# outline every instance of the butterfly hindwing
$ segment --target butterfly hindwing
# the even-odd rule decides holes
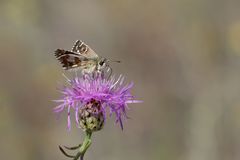
[[[62,65],[63,69],[67,70],[70,69],[75,68],[81,66],[81,63],[84,59],[85,58],[80,55],[76,53],[68,51],[62,49],[58,49],[55,51],[55,55],[58,60],[59,60]]]

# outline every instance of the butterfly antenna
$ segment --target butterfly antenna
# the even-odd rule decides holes
[[[121,63],[121,61],[117,60],[108,60],[111,62]]]

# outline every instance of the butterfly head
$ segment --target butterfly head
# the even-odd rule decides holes
[[[109,66],[109,60],[105,58],[103,58],[103,57],[99,59],[98,64],[98,69],[101,70]]]

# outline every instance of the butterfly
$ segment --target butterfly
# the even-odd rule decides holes
[[[56,57],[57,60],[62,64],[62,68],[65,70],[69,70],[81,68],[82,74],[88,74],[96,72],[101,73],[105,68],[109,68],[112,69],[109,66],[109,60],[105,58],[101,57],[98,56],[93,49],[92,49],[86,44],[82,41],[81,40],[77,40],[74,45],[71,51],[66,50],[62,49],[57,49],[54,53]],[[115,61],[118,62],[120,61]]]

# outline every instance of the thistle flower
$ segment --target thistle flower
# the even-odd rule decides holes
[[[68,123],[67,128],[70,129],[71,125],[70,114],[70,110],[73,109],[75,113],[75,120],[79,127],[85,130],[97,131],[101,129],[105,121],[107,111],[109,111],[110,116],[114,113],[116,117],[116,123],[119,123],[121,128],[123,129],[122,118],[127,118],[126,108],[128,110],[128,103],[137,103],[142,102],[134,99],[133,95],[131,95],[130,90],[133,86],[133,82],[127,85],[123,85],[124,78],[121,76],[117,79],[114,78],[114,76],[107,78],[100,76],[94,76],[86,75],[83,77],[76,77],[72,80],[69,80],[69,86],[65,86],[61,91],[63,95],[61,99],[56,101],[56,102],[62,103],[53,109],[56,113],[60,113],[67,109],[68,115]]]
[[[93,99],[92,100],[85,105],[85,106],[80,108],[79,111],[79,127],[83,129],[85,131],[89,130],[90,131],[97,131],[102,129],[105,120],[104,118],[104,114],[101,108],[101,104],[100,102]]]

